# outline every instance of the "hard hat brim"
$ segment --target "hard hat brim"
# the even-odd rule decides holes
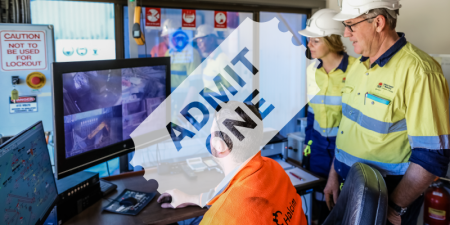
[[[310,31],[306,29],[303,30],[297,32],[299,33],[299,34],[303,36],[312,38],[315,37],[324,37],[324,35],[321,35]]]
[[[211,34],[207,34],[197,35],[193,37],[193,40],[197,40],[195,39],[200,38],[205,37],[209,35],[213,35],[217,37],[217,35],[213,33]]]
[[[195,39],[200,38],[208,36],[209,35],[198,35],[194,36],[193,40],[197,40]]]
[[[361,15],[349,14],[337,13],[339,14],[336,14],[333,18],[333,20],[339,21],[343,21],[356,18]]]

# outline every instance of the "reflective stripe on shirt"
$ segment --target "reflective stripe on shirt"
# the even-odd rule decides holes
[[[320,127],[319,123],[315,119],[313,128],[323,136],[326,137],[333,137],[337,136],[338,130],[340,128],[336,127],[328,128],[324,128]]]
[[[394,132],[403,131],[407,130],[406,123],[406,119],[403,119],[394,123],[385,122],[374,119],[365,115],[358,110],[344,103],[342,105],[342,112],[344,116],[355,122],[366,129],[374,131],[378,133],[385,134]]]
[[[446,149],[450,149],[450,135],[429,136],[409,136],[408,134],[409,143],[410,141],[411,148],[422,148],[434,150]]]
[[[341,105],[342,103],[341,96],[332,96],[320,95],[316,95],[315,97],[311,99],[310,103],[315,104],[336,105]]]
[[[383,176],[390,175],[401,175],[405,174],[410,164],[410,162],[400,163],[390,163],[378,162],[360,158],[356,157],[337,148],[336,147],[335,156],[336,160],[338,160],[343,163],[350,167],[351,167],[354,163],[359,162],[366,164],[378,170]]]

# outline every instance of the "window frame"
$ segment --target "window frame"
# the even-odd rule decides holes
[[[253,13],[253,20],[260,23],[260,13],[263,12],[297,13],[306,15],[308,19],[310,18],[314,9],[313,8],[299,7],[285,7],[265,5],[246,4],[244,3],[238,4],[230,3],[198,2],[174,1],[169,2],[162,0],[158,0],[147,2],[141,1],[136,1],[136,5],[144,7],[156,7],[165,8],[184,9],[207,10],[217,10]],[[80,2],[89,2],[114,3],[115,28],[115,37],[116,59],[125,59],[124,30],[124,24],[123,20],[124,10],[123,12],[124,6],[128,6],[128,0],[100,0],[96,1],[86,0],[76,0]],[[119,156],[120,173],[127,172],[131,172],[128,168],[129,159],[128,158],[128,154]],[[259,84],[259,80],[254,80],[254,86]],[[73,0],[65,0],[69,2]]]

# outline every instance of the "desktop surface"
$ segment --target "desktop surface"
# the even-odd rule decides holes
[[[157,201],[160,194],[159,192],[152,201],[136,216],[128,216],[110,213],[106,212],[102,212],[102,208],[109,204],[110,200],[116,197],[126,188],[138,191],[147,192],[157,191],[159,183],[153,180],[147,181],[143,178],[144,171],[126,173],[114,176],[103,178],[117,185],[117,190],[107,195],[100,201],[96,203],[78,215],[69,220],[66,224],[74,225],[89,224],[102,224],[106,225],[121,224],[169,224],[206,214],[207,209],[193,206],[177,209],[163,209]],[[165,190],[165,186],[179,188],[181,183],[192,182],[183,173],[171,175],[176,177],[180,181],[177,185],[176,179],[164,180],[164,176],[158,176],[156,168],[146,171],[153,174],[156,180],[163,184],[158,190]],[[300,195],[310,192],[311,189],[325,184],[326,180],[319,177],[318,180],[295,186]],[[213,171],[198,172],[198,176],[205,176],[210,179],[217,179],[216,183],[221,181],[222,177],[212,174]],[[196,184],[205,192],[214,187],[210,187],[205,183],[197,182]],[[295,161],[287,161],[296,166],[300,165]]]
[[[159,192],[150,203],[136,216],[130,216],[111,213],[106,212],[102,212],[103,207],[109,204],[111,200],[115,198],[126,188],[137,191],[148,192],[152,192],[158,190],[158,184],[155,180],[146,181],[143,176],[145,171],[139,171],[137,172],[126,173],[110,177],[102,178],[111,182],[117,185],[117,190],[107,195],[100,201],[96,203],[78,215],[69,220],[66,224],[103,224],[107,225],[118,224],[168,224],[187,219],[203,215],[208,209],[192,206],[180,209],[163,209],[157,201],[160,194]],[[155,174],[156,178],[161,183],[174,182],[173,179],[167,179],[167,182],[163,181],[165,176],[158,177],[156,169],[148,171]],[[176,177],[183,182],[191,182],[185,175],[181,173],[172,175]],[[205,185],[207,182],[197,184],[206,192],[211,188]],[[202,175],[210,177],[212,179],[221,179],[216,176],[206,173],[199,173],[200,177]],[[172,186],[177,186],[177,184],[172,184]]]

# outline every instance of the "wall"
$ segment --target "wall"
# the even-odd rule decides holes
[[[396,30],[405,33],[407,40],[429,54],[450,54],[450,31],[448,23],[450,20],[450,13],[448,13],[448,9],[450,9],[450,0],[429,0],[425,1],[421,0],[407,0],[401,1],[402,6]],[[337,3],[337,0],[327,0],[327,8],[338,10],[340,10]],[[349,41],[345,41],[349,53],[353,53],[353,49]]]

